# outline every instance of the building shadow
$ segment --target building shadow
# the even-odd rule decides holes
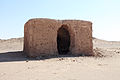
[[[15,52],[10,52],[0,53],[0,62],[6,62],[19,61],[23,61],[27,60],[27,59],[23,53],[23,51],[17,51]]]
[[[66,57],[85,57],[82,55],[76,56],[68,54],[67,55],[63,55],[49,56],[41,56],[33,58],[28,57],[22,52],[24,51],[15,51],[17,52],[12,52],[0,53],[0,62],[11,62],[20,61],[24,61],[28,62],[29,61],[40,60],[44,60],[54,58],[62,58],[62,59]]]

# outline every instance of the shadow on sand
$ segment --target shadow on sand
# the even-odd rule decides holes
[[[50,56],[46,56],[48,57],[44,56],[40,57],[32,58],[27,57],[23,52],[24,51],[15,51],[17,52],[12,52],[0,53],[0,62],[8,62],[21,61],[29,61],[38,60],[42,60],[54,58],[58,58],[71,57],[81,57],[79,56],[68,55],[64,55]]]
[[[0,62],[5,62],[18,61],[23,61],[27,60],[27,59],[23,53],[23,51],[15,51],[17,52],[12,52],[0,53]]]

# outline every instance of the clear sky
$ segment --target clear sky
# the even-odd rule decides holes
[[[25,22],[32,18],[43,18],[60,19],[76,19],[92,21],[93,25],[93,36],[97,38],[112,41],[120,41],[120,0],[0,0],[0,39],[5,39],[19,37],[23,37],[24,35],[24,26]]]

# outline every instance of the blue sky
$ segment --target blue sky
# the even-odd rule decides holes
[[[60,19],[76,19],[92,21],[93,25],[93,36],[98,38],[110,41],[120,41],[120,0],[0,0],[0,39],[5,39],[19,37],[23,37],[24,35],[24,26],[25,22],[32,18],[43,18]]]

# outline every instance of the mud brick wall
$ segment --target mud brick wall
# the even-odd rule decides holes
[[[88,21],[78,20],[57,20],[51,19],[40,18],[36,19],[31,19],[27,22],[25,23],[24,30],[24,53],[31,57],[34,57],[43,55],[47,56],[48,55],[58,55],[59,53],[57,47],[57,38],[58,30],[62,27],[69,31],[70,39],[70,53],[74,55],[93,55],[92,48],[93,50],[92,35],[92,23]]]

